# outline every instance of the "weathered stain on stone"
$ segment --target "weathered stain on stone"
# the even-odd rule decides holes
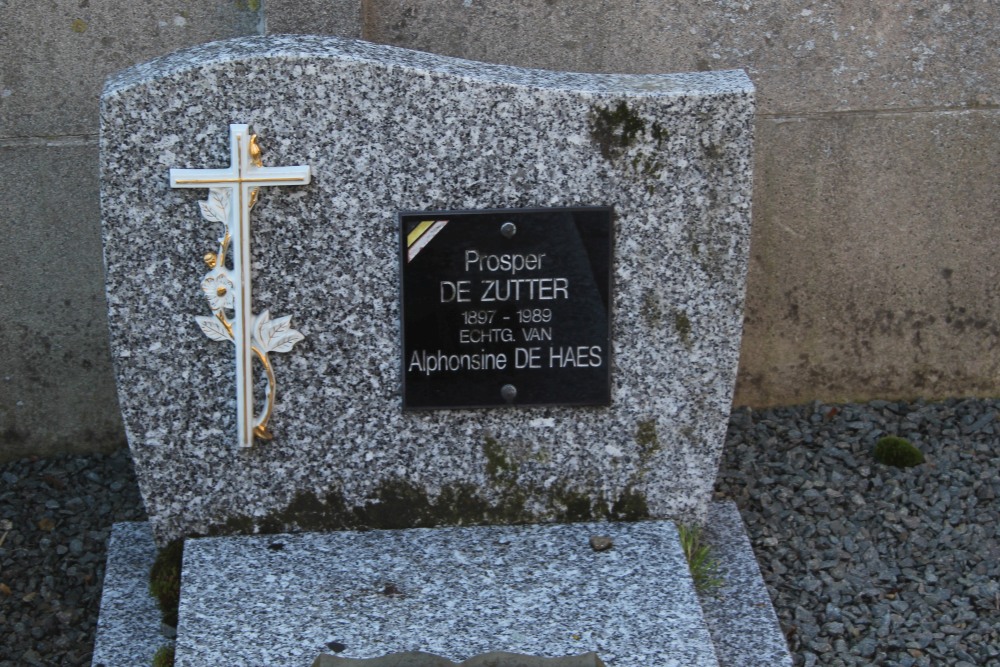
[[[662,320],[662,314],[657,297],[652,290],[648,289],[644,293],[640,311],[646,324],[653,329],[659,328]]]
[[[669,130],[665,128],[659,123],[654,121],[651,125],[651,137],[659,144],[669,139],[670,135]]]
[[[487,475],[495,482],[505,478],[516,476],[519,467],[508,457],[499,443],[492,436],[486,436],[483,445],[483,452],[487,459],[486,468]]]
[[[645,496],[629,487],[610,505],[602,498],[593,498],[578,490],[570,489],[565,480],[557,482],[549,489],[521,489],[512,485],[505,488],[500,502],[490,503],[473,484],[446,485],[435,499],[430,498],[425,490],[408,481],[396,479],[386,481],[376,490],[373,498],[360,505],[348,507],[340,491],[334,491],[321,498],[310,492],[299,492],[286,508],[263,517],[235,516],[212,526],[203,533],[191,534],[187,537],[214,536],[232,534],[273,534],[291,532],[337,530],[398,529],[456,525],[505,525],[540,522],[574,522],[603,520],[634,521],[649,517]],[[526,508],[529,497],[541,499],[545,508],[541,513],[533,513]]]
[[[625,101],[619,101],[617,105],[612,108],[593,107],[590,116],[591,139],[598,145],[603,157],[608,160],[612,160],[621,156],[627,148],[633,144],[638,136],[645,128],[645,121],[632,110]]]
[[[554,494],[557,503],[561,508],[557,510],[555,520],[562,523],[569,522],[591,521],[595,518],[595,509],[592,504],[591,499],[588,495],[579,491],[560,490]],[[605,506],[604,517],[607,514]]]
[[[677,310],[674,315],[674,319],[675,327],[683,343],[689,348],[691,344],[691,322],[687,315],[683,311]]]
[[[643,451],[651,451],[659,448],[659,443],[656,428],[655,418],[638,422],[635,437],[635,441]]]
[[[661,449],[661,445],[656,428],[656,420],[652,418],[637,423],[637,428],[634,438],[639,447],[639,466],[632,481],[640,481],[649,473],[651,460],[656,453]],[[632,493],[627,488],[626,493]]]
[[[626,488],[619,497],[612,505],[609,518],[619,521],[637,521],[649,518],[649,512],[647,502],[645,496],[641,493],[631,488]]]

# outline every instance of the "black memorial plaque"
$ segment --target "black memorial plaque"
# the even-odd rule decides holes
[[[401,264],[403,408],[410,409],[487,407],[510,405],[610,405],[610,275],[612,236],[612,209],[603,207],[410,212],[400,213]]]

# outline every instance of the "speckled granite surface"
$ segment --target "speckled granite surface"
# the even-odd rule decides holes
[[[149,572],[156,555],[156,549],[149,524],[144,522],[115,523],[110,537],[92,663],[93,667],[133,667],[152,664],[153,656],[160,647],[171,643],[160,634],[160,613],[155,600],[148,592]]]
[[[124,71],[109,82],[102,98],[101,179],[110,327],[121,405],[140,485],[157,540],[194,533],[594,518],[646,509],[653,517],[704,517],[721,451],[738,359],[749,238],[753,89],[743,72],[624,76],[554,73],[487,65],[331,38],[274,36],[205,45]],[[401,210],[564,206],[609,205],[615,210],[612,401],[611,408],[530,408],[403,413],[400,404],[396,213]],[[205,191],[169,189],[168,168],[220,167],[228,163],[228,123],[249,122],[261,136],[266,166],[310,164],[315,176],[308,187],[264,189],[252,219],[255,309],[288,316],[306,339],[274,361],[279,394],[271,426],[277,438],[247,451],[236,448],[232,350],[203,336],[192,317],[208,313],[201,290],[203,253],[214,249],[219,229],[198,215]]]
[[[712,636],[720,667],[792,667],[793,661],[737,507],[732,501],[711,503],[703,534],[720,566],[720,577],[723,583],[713,594],[700,596],[704,615]]]
[[[416,649],[458,661],[493,650],[555,657],[594,651],[611,667],[693,667],[718,665],[673,522],[643,522],[450,528],[211,538],[186,543],[177,647],[177,667],[204,667],[227,664],[291,667],[307,665],[333,641],[345,645],[342,656],[363,658]],[[609,535],[615,543],[609,551],[595,552],[587,541],[594,534]]]
[[[737,509],[731,502],[711,503],[705,532],[719,561],[725,584],[716,596],[699,596],[704,616],[720,667],[789,667],[791,660]],[[148,524],[117,524],[109,549],[108,566],[95,651],[95,665],[103,664],[107,667],[131,667],[148,663],[147,659],[164,640],[159,633],[159,613],[145,589],[148,573],[155,551]],[[268,548],[268,555],[249,564],[250,570],[240,574],[240,579],[270,576],[258,566],[284,562],[273,557],[276,552]],[[251,627],[241,629],[239,635],[230,639],[233,644],[258,641],[260,629]],[[310,631],[331,628],[330,634],[315,637],[318,642],[340,641],[325,617]],[[659,595],[667,586],[647,586],[648,596]],[[213,592],[221,583],[208,581],[205,588]],[[265,540],[267,545],[286,542],[283,537]],[[314,610],[314,605],[302,603],[297,610]],[[293,591],[286,591],[288,600],[298,597]],[[326,570],[325,566],[316,566],[317,576]],[[246,564],[248,557],[242,554],[237,560]],[[519,616],[513,616],[507,623],[517,623]],[[355,582],[360,586],[370,583],[360,579]],[[199,608],[206,609],[205,603],[198,603]],[[323,650],[330,653],[330,648],[324,645]],[[185,601],[194,608],[195,602]]]

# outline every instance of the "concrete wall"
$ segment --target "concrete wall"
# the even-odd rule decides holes
[[[338,34],[480,60],[556,69],[641,72],[745,68],[758,86],[754,229],[745,334],[736,402],[753,405],[925,396],[996,395],[1000,386],[1000,294],[996,289],[1000,191],[1000,4],[986,0],[961,3],[768,1],[671,3],[646,0],[266,0],[158,0],[136,4],[117,0],[0,0],[0,196],[3,233],[0,243],[0,346],[7,361],[0,386],[0,459],[59,451],[86,451],[116,446],[122,438],[106,342],[96,180],[97,96],[109,72],[193,43],[264,31]]]
[[[0,203],[0,348],[5,362],[0,373],[0,460],[53,452],[109,450],[124,441],[109,353],[101,251],[97,148],[98,96],[108,73],[191,44],[259,32],[260,12],[228,0],[149,0],[142,2],[99,0],[0,0]]]
[[[818,2],[811,0],[668,2],[661,0],[447,0],[431,4],[414,0],[372,0],[364,4],[363,31],[370,40],[475,59],[546,68],[642,72],[745,68],[759,89],[751,273],[736,403],[760,406],[824,400],[997,394],[1000,383],[1000,297],[997,252],[1000,247],[1000,6],[995,2]]]

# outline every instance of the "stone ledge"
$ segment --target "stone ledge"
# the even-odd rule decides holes
[[[677,547],[665,544],[677,536],[670,522],[645,522],[630,524],[572,524],[511,527],[482,527],[220,538],[192,541],[187,551],[177,665],[222,664],[190,655],[194,641],[205,642],[199,651],[218,645],[220,640],[203,637],[213,624],[225,626],[224,645],[228,649],[274,650],[289,627],[293,613],[277,610],[278,602],[292,602],[299,613],[309,609],[291,575],[310,574],[314,586],[342,571],[370,571],[379,558],[391,560],[407,550],[434,551],[448,567],[438,570],[438,584],[470,591],[483,613],[500,611],[481,601],[491,599],[490,589],[475,590],[470,580],[455,576],[456,572],[475,572],[475,562],[466,555],[464,565],[455,558],[460,545],[481,551],[485,542],[459,538],[481,536],[511,541],[508,549],[535,550],[525,561],[507,563],[522,583],[495,576],[500,566],[490,564],[495,584],[522,594],[525,608],[532,592],[547,596],[560,592],[579,597],[600,583],[592,574],[583,579],[570,576],[570,569],[615,553],[619,564],[631,554],[632,569],[619,577],[609,592],[637,591],[635,596],[598,602],[619,605],[618,616],[609,615],[600,632],[616,624],[632,633],[644,610],[674,609],[666,599],[679,587],[662,585],[664,575],[650,579],[648,570],[670,570],[671,581],[691,583],[685,569],[679,569]],[[702,628],[707,627],[711,642],[700,649],[702,664],[789,667],[792,663],[735,504],[728,502],[712,504],[705,533],[716,552],[724,583],[714,598],[700,598],[701,609],[690,607],[691,595],[680,595],[688,614],[695,617],[692,632],[698,641],[708,641]],[[168,642],[159,633],[159,613],[146,591],[148,570],[156,553],[148,523],[116,524],[109,547],[107,572],[93,665],[128,667],[150,664],[155,649]],[[452,630],[474,632],[466,616],[444,604],[423,607],[431,614],[444,610],[451,614],[443,625],[412,626],[412,618],[379,616],[382,634],[408,648],[405,634],[438,651],[431,637],[436,628],[441,643],[463,639]],[[379,590],[361,573],[350,582],[358,589],[369,588],[368,597],[339,598],[327,589],[328,605],[387,603],[414,612],[427,587],[407,597],[412,571],[400,570]],[[317,636],[318,648],[306,646],[305,637],[286,633],[300,654],[291,664],[305,664],[327,648],[324,642],[344,640],[360,619],[344,617],[341,637],[336,637],[336,620],[319,616],[302,627]],[[574,543],[575,564],[543,573],[562,587],[533,592],[531,563],[543,563],[559,541]],[[239,617],[218,618],[219,595],[234,605],[235,614],[282,616],[281,625],[244,625],[238,634],[232,634]],[[593,553],[587,545],[587,535],[612,534],[617,544],[609,553]],[[596,634],[574,639],[572,631],[563,640],[566,653],[582,653]],[[343,654],[373,655],[396,650],[389,640],[373,644],[365,654],[360,643]],[[318,567],[300,558],[310,552],[330,555],[329,546],[336,545],[335,558]],[[669,631],[655,623],[647,623],[649,645]],[[635,558],[640,544],[656,549],[657,558]],[[631,664],[599,648],[609,666]],[[496,623],[488,628],[488,640],[501,636]],[[377,638],[381,630],[370,625],[359,629]],[[524,614],[498,616],[507,626]],[[575,610],[567,599],[559,598],[559,607]],[[361,560],[365,542],[373,560]],[[267,570],[267,561],[289,567]],[[390,624],[401,624],[404,634],[395,633]],[[256,546],[263,554],[240,550]],[[267,665],[281,665],[269,654]],[[227,564],[217,560],[224,554],[231,559]],[[414,568],[434,568],[420,561]],[[583,606],[583,615],[596,611]],[[231,568],[234,575],[219,572]]]

